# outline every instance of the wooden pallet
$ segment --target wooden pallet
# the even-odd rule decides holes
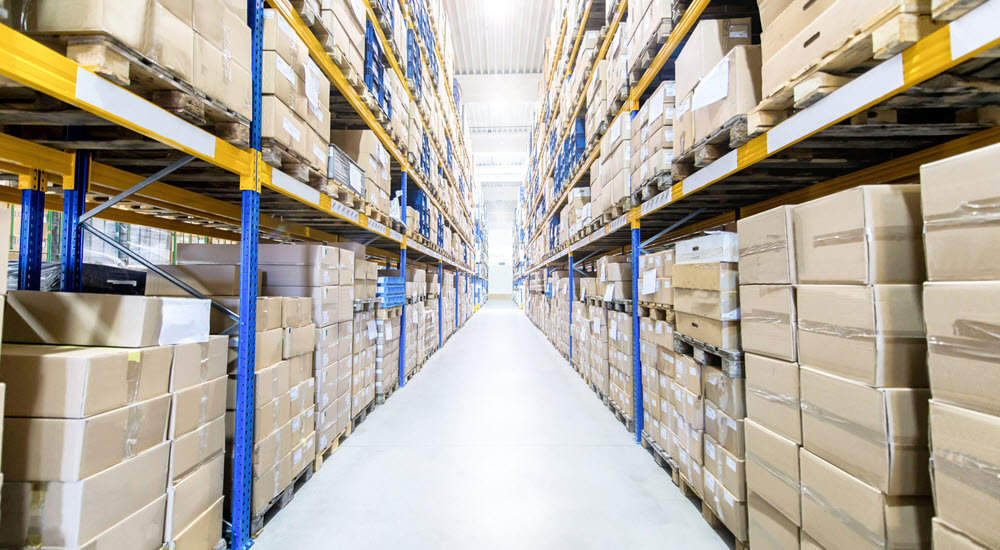
[[[377,310],[380,302],[379,298],[368,298],[366,299],[355,299],[353,309],[354,307],[354,312],[373,311]]]
[[[316,453],[316,457],[314,460],[314,471],[318,471],[327,459],[328,460],[333,455],[351,434],[351,427],[348,426],[337,436],[330,441],[325,448]]]
[[[381,307],[377,309],[377,319],[389,319],[393,318],[398,317],[402,314],[402,306],[394,306],[396,307],[385,308],[381,308]]]
[[[689,149],[674,158],[672,166],[672,176],[682,180],[699,169],[707,166],[719,158],[751,140],[755,135],[751,135],[748,130],[746,114],[739,114],[732,118],[720,127],[712,131],[710,135],[700,140]],[[764,131],[758,129],[758,135]]]
[[[646,431],[641,431],[641,440],[643,447],[650,451],[655,463],[672,475],[677,469],[677,465],[673,458],[655,441],[649,435]]]
[[[146,56],[130,48],[115,38],[107,35],[80,35],[67,33],[56,35],[33,35],[33,37],[97,74],[121,86],[179,117],[238,147],[249,147],[249,119],[199,89]],[[84,113],[70,115],[64,111],[66,105],[51,101],[37,101],[37,109],[29,107],[3,113],[2,118],[5,124],[51,124],[52,111],[57,108],[67,119],[72,115],[84,125],[83,120],[97,120],[97,116]]]
[[[609,310],[628,313],[632,312],[632,300],[614,300],[606,301],[602,300],[601,303],[602,307]]]
[[[314,473],[314,465],[308,463],[303,470],[294,477],[289,485],[277,496],[268,503],[260,513],[251,517],[250,528],[250,532],[253,533],[252,538],[256,538],[260,535],[267,523],[285,507],[291,502],[294,496],[312,477]]]
[[[691,357],[698,363],[702,365],[717,367],[730,378],[744,378],[744,360],[742,351],[724,350],[689,337],[675,332],[674,337],[674,352]]]
[[[391,386],[381,392],[376,394],[376,404],[381,405],[385,404],[386,400],[392,396],[398,388],[398,378]]]
[[[327,196],[354,210],[360,210],[364,204],[363,199],[357,193],[332,179],[328,179],[324,191]]]
[[[639,206],[655,197],[672,186],[673,180],[671,171],[667,170],[655,175],[648,179],[632,193],[630,203],[633,208]]]
[[[646,317],[658,321],[662,321],[673,322],[675,317],[675,311],[672,305],[660,304],[649,302],[639,302],[639,313],[640,317]]]
[[[323,189],[327,188],[326,166],[322,171],[315,167],[311,163],[296,152],[284,145],[271,138],[264,138],[261,142],[261,156],[265,163],[280,170],[295,179],[316,189]]]
[[[635,428],[633,418],[625,413],[612,399],[606,397],[604,400],[606,405],[612,412],[615,416],[625,427],[628,432],[633,433]]]

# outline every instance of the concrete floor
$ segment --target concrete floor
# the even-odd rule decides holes
[[[682,495],[647,453],[609,412],[514,303],[491,301],[437,353],[414,379],[375,411],[266,527],[254,546],[262,550],[295,549],[615,549],[722,549],[728,546],[702,519],[698,508]]]

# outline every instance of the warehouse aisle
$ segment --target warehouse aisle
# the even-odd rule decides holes
[[[727,547],[701,518],[699,510],[678,491],[643,448],[639,447],[545,338],[511,302],[492,301],[469,321],[405,388],[372,414],[285,508],[266,526],[255,547],[265,550],[298,548],[335,549],[601,549],[612,548],[701,550]]]

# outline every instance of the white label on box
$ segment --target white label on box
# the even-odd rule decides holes
[[[327,153],[322,150],[318,145],[312,143],[312,151],[314,155],[318,160],[320,165],[324,165],[328,160]]]
[[[385,336],[386,340],[391,340],[393,337],[392,327],[392,323],[387,321],[384,325],[385,329]]]
[[[300,417],[296,416],[292,421],[292,429],[293,431],[297,431],[300,429],[301,425]]]
[[[734,497],[728,492],[724,492],[724,499],[726,502],[730,507],[734,506]]]
[[[293,400],[297,400],[299,396],[298,386],[295,386],[290,389],[290,398]]]
[[[371,341],[377,339],[378,334],[376,325],[375,321],[371,320],[367,322],[367,327],[368,337]]]
[[[81,67],[77,67],[75,97],[79,100],[110,114],[134,123],[178,144],[211,158],[215,156],[216,137],[194,126],[136,95],[100,77]]]
[[[593,331],[595,334],[600,332],[601,328],[601,325],[599,317],[594,317],[593,322]]]
[[[737,470],[737,465],[736,463],[731,457],[727,456],[726,459],[726,463],[729,468],[734,472],[738,471]]]
[[[293,464],[297,464],[301,461],[302,457],[302,450],[300,449],[296,450],[293,456]]]
[[[689,366],[689,375],[692,376],[697,376],[698,372],[697,373],[697,368],[694,366]]]
[[[615,283],[609,283],[605,292],[604,301],[612,301],[614,294],[615,287]]]
[[[290,25],[285,21],[284,17],[278,17],[276,18],[279,30],[294,41],[295,37],[294,31]]]
[[[735,431],[736,429],[737,431],[737,423],[734,419],[730,418],[727,418],[727,424],[731,430]]]
[[[674,118],[675,108],[671,107],[664,109],[663,114],[663,119],[665,122],[672,121]],[[670,130],[672,140],[672,129],[671,132]]]
[[[301,133],[298,128],[295,127],[294,123],[284,116],[282,119],[282,126],[285,131],[297,142],[301,140]]]
[[[710,458],[714,460],[716,455],[715,446],[711,442],[707,441],[705,443],[705,454]]]
[[[351,163],[349,173],[349,182],[348,182],[352,189],[363,193],[364,188],[363,185],[363,173],[359,167],[352,164]]]
[[[318,67],[311,59],[307,59],[305,84],[308,107],[318,119],[323,120],[322,106],[319,95],[320,91],[320,80],[321,76]]]
[[[716,418],[716,413],[714,409],[715,408],[706,407],[705,410],[705,417],[711,420],[715,420]]]
[[[697,110],[708,106],[727,97],[729,89],[729,76],[730,54],[725,57],[704,77],[700,81],[694,90],[691,109]]]
[[[675,386],[674,390],[675,396],[675,401],[683,403],[682,402],[682,393],[680,388]]]
[[[744,24],[737,25],[731,25],[729,32],[729,38],[749,38],[749,28]]]
[[[642,294],[646,295],[655,293],[657,289],[656,269],[648,270],[643,273],[642,282]]]
[[[715,480],[710,476],[706,476],[704,479],[705,486],[708,492],[715,493]]]
[[[286,63],[280,56],[275,56],[276,62],[276,68],[281,75],[282,75],[291,83],[295,86],[297,77],[294,71],[291,66]]]
[[[690,395],[686,395],[688,404],[693,406],[694,404],[694,396],[689,394]]]
[[[610,142],[613,143],[617,141],[621,136],[621,117],[615,119],[610,128],[608,132]]]
[[[414,323],[418,323],[419,321],[418,313],[416,309],[413,310],[412,321]]]
[[[665,99],[665,90],[661,86],[649,100],[649,120],[654,120],[663,114]]]

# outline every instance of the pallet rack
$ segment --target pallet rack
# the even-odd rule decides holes
[[[515,286],[525,304],[527,278],[537,270],[568,266],[571,289],[575,270],[590,258],[612,250],[630,254],[633,267],[633,296],[638,296],[638,264],[644,248],[712,228],[785,204],[796,204],[851,187],[868,184],[917,181],[920,165],[1000,142],[1000,127],[983,124],[938,124],[928,122],[881,127],[877,125],[846,126],[837,124],[874,107],[905,107],[919,110],[948,104],[949,98],[969,94],[980,105],[1000,105],[1000,93],[985,91],[949,71],[1000,45],[1000,29],[989,22],[1000,20],[1000,0],[988,0],[971,11],[927,35],[830,94],[666,188],[607,224],[595,223],[592,233],[575,236],[540,260],[529,264],[527,250],[596,159],[599,148],[582,162],[570,184],[556,198],[530,236],[518,232],[539,205],[541,193],[528,209],[522,193],[515,230]],[[647,89],[675,53],[709,5],[710,0],[696,0],[690,4],[616,116],[636,111],[648,94]],[[642,379],[637,338],[633,350],[635,443],[640,444],[643,428]],[[625,14],[627,2],[622,2],[597,59],[604,57],[615,27]],[[633,334],[638,334],[639,308],[633,308]],[[570,357],[572,361],[572,336],[570,332]],[[713,6],[725,1],[712,0]]]
[[[346,239],[366,243],[371,254],[397,264],[404,273],[408,263],[436,267],[441,282],[448,267],[456,284],[475,285],[477,308],[486,298],[479,290],[486,282],[485,214],[462,205],[461,212],[449,213],[416,173],[288,0],[266,0],[305,43],[308,51],[366,128],[373,131],[396,163],[404,206],[409,185],[426,193],[470,252],[464,259],[406,239],[406,208],[401,209],[402,233],[327,196],[261,161],[261,97],[264,0],[248,0],[248,23],[252,32],[252,114],[248,149],[232,145],[94,73],[39,42],[4,25],[0,25],[0,75],[70,106],[61,113],[74,123],[114,127],[128,144],[87,142],[88,150],[62,151],[57,142],[44,144],[0,133],[0,171],[18,176],[18,190],[0,186],[0,201],[22,205],[18,289],[39,290],[42,253],[42,221],[46,210],[62,211],[62,291],[82,290],[83,236],[85,230],[115,247],[116,243],[85,223],[95,217],[114,221],[241,242],[240,315],[227,312],[238,324],[238,360],[233,482],[230,488],[232,525],[229,537],[230,548],[243,549],[251,547],[251,477],[258,242],[334,242]],[[391,67],[406,81],[379,25],[375,26]],[[405,386],[405,330],[400,340],[399,387]],[[437,168],[450,186],[458,189],[449,166],[441,164]],[[118,248],[155,272],[157,268],[120,244]],[[443,292],[437,295],[439,319],[445,305]],[[126,171],[147,168],[156,173],[142,175]],[[458,117],[450,88],[447,103]],[[363,0],[368,14],[376,22],[369,0]],[[452,140],[465,159],[464,142]],[[459,214],[474,236],[457,223]],[[62,193],[50,192],[49,184],[61,186]],[[155,156],[138,153],[155,149]],[[443,343],[439,320],[439,344]]]

